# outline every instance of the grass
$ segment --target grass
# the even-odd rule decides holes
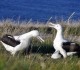
[[[76,56],[72,57],[67,57],[66,59],[62,59],[54,60],[50,58],[50,56],[43,55],[39,54],[30,54],[30,58],[29,58],[26,56],[17,56],[13,57],[4,53],[2,54],[4,55],[0,54],[0,70],[80,70],[80,58],[74,57]]]
[[[0,70],[80,70],[80,58],[79,58],[76,56],[72,56],[68,57],[65,59],[61,58],[56,60],[50,58],[52,53],[53,53],[54,50],[52,46],[52,42],[56,34],[56,30],[48,27],[47,24],[39,24],[39,22],[35,22],[37,23],[35,24],[32,22],[31,21],[27,22],[18,22],[20,21],[16,22],[11,20],[4,20],[0,21],[0,37],[5,34],[8,33],[12,35],[17,35],[22,34],[24,33],[32,30],[35,29],[39,30],[40,34],[40,35],[45,41],[44,43],[40,43],[39,41],[34,38],[32,39],[30,47],[31,46],[32,48],[30,54],[31,55],[27,55],[23,54],[24,50],[23,50],[19,52],[14,57],[10,55],[10,53],[6,51],[2,44],[0,42]],[[74,24],[74,22],[71,22],[73,24],[68,24],[64,21],[60,21],[62,22],[57,22],[55,23],[60,23],[63,27],[64,31],[63,31],[65,39],[66,38],[68,38],[68,40],[76,42],[80,44],[80,24],[79,20],[78,22],[75,22],[77,24]]]

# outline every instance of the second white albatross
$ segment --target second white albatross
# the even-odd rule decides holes
[[[55,38],[53,42],[53,44],[55,51],[52,55],[51,58],[56,59],[60,58],[61,56],[61,55],[65,58],[70,55],[72,55],[76,53],[80,52],[80,46],[77,44],[73,42],[69,42],[69,41],[64,39],[62,32],[62,26],[59,24],[54,24],[50,22],[49,25],[49,27],[55,28],[57,31],[56,37]]]
[[[9,34],[4,35],[1,39],[1,42],[7,51],[8,51],[14,56],[17,51],[22,50],[29,46],[30,42],[30,39],[33,37],[35,37],[41,41],[39,42],[44,42],[44,41],[39,35],[39,34],[38,30],[33,30],[29,32],[18,36],[7,35]]]

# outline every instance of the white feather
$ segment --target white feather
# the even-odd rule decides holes
[[[37,30],[33,30],[29,32],[18,36],[13,36],[15,40],[19,40],[20,41],[20,45],[19,43],[18,45],[14,47],[6,44],[1,41],[1,42],[7,51],[12,52],[10,53],[14,56],[17,51],[22,50],[29,46],[30,42],[30,40],[32,37],[36,37],[37,38],[42,42],[44,42],[44,40],[39,36],[39,32]]]
[[[63,42],[68,42],[68,40],[64,39],[64,37],[62,33],[62,26],[59,24],[54,24],[50,22],[49,25],[49,27],[52,27],[56,29],[57,31],[56,37],[55,38],[53,42],[53,44],[55,51],[52,55],[51,58],[56,59],[57,59],[61,57],[59,53],[61,53],[65,59],[67,56],[68,54],[68,56],[71,55],[75,54],[77,52],[69,52],[67,53],[62,47]],[[57,51],[57,52],[56,53],[56,51]]]

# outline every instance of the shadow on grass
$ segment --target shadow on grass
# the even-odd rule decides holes
[[[55,51],[53,47],[54,46],[48,46],[44,45],[46,46],[30,46],[27,48],[25,48],[27,49],[23,51],[23,54],[36,53],[40,53],[45,54],[49,53],[50,54],[54,52]]]
[[[55,50],[52,45],[43,45],[41,46],[29,46],[28,49],[24,50],[23,53],[24,54],[35,53],[48,54],[54,53]],[[80,51],[76,53],[72,56],[76,56],[80,58]]]

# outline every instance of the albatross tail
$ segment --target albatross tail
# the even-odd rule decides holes
[[[12,47],[6,44],[1,41],[1,42],[7,51],[12,52],[14,47]]]

